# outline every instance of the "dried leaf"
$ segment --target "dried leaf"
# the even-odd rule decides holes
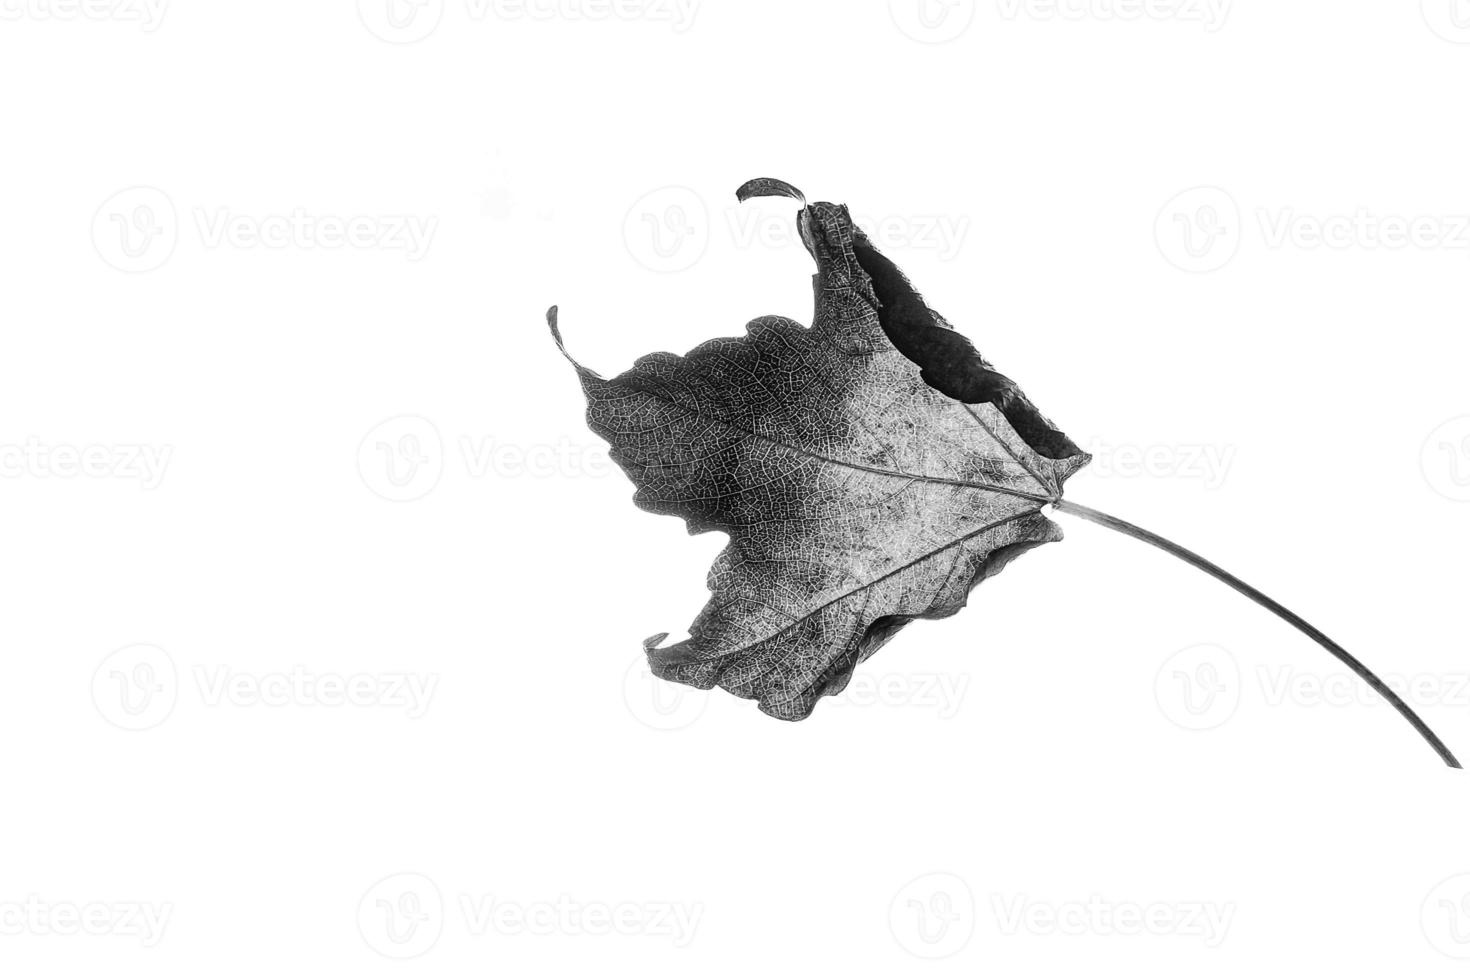
[[[710,601],[690,628],[690,639],[661,648],[665,633],[644,643],[655,675],[701,688],[719,685],[780,719],[804,719],[820,697],[841,692],[856,668],[913,619],[949,617],[965,605],[971,589],[1021,553],[1062,535],[1040,508],[1061,498],[1063,482],[1089,459],[916,294],[901,273],[854,227],[846,206],[816,202],[798,215],[802,237],[817,263],[815,315],[811,329],[778,315],[752,320],[744,337],[712,340],[683,356],[649,354],[611,381],[576,364],[593,430],[610,443],[613,458],[636,484],[638,507],[686,519],[690,532],[725,531],[731,539],[709,573]],[[743,187],[738,195],[775,194],[805,199],[787,183],[762,179]],[[554,307],[548,317],[561,347]]]

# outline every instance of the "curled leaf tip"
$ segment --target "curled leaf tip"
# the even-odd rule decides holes
[[[801,191],[788,182],[774,178],[757,178],[744,183],[736,192],[737,199],[741,204],[753,197],[768,196],[782,196],[797,199],[804,207],[808,204],[805,196]]]
[[[546,316],[547,322],[554,341],[559,351],[573,367],[579,376],[590,381],[601,380],[600,375],[586,368],[567,351],[559,326],[559,306],[553,305],[548,309]]]
[[[567,353],[559,327],[559,321],[558,306],[553,305],[547,310],[546,319],[554,340],[558,348],[564,355]]]

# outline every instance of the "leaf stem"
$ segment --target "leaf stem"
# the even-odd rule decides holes
[[[1275,614],[1315,641],[1348,667],[1395,708],[1435,750],[1443,761],[1452,768],[1463,768],[1441,740],[1407,704],[1365,665],[1315,627],[1281,604],[1203,557],[1158,535],[1110,515],[1064,499],[1056,499],[1052,505],[1060,512],[1069,513],[1157,547],[1216,578]]]

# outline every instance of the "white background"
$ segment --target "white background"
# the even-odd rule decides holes
[[[583,422],[581,393],[543,325],[553,302],[574,353],[606,374],[653,350],[682,351],[768,312],[809,319],[811,261],[792,234],[792,201],[733,202],[742,180],[773,175],[852,209],[917,286],[1098,460],[1069,483],[1069,496],[1169,534],[1285,600],[1399,685],[1461,756],[1470,756],[1470,664],[1465,633],[1470,516],[1465,92],[1470,74],[1470,8],[1461,2],[1244,3],[1107,0],[808,3],[428,4],[232,4],[2,0],[0,591],[5,609],[0,717],[7,766],[0,863],[0,972],[7,976],[903,976],[1462,975],[1470,952],[1469,786],[1317,647],[1217,583],[1144,546],[1061,515],[1069,538],[1018,561],[950,621],[914,624],[803,724],[777,723],[741,700],[651,682],[638,641],[692,620],[719,540],[641,511]]]

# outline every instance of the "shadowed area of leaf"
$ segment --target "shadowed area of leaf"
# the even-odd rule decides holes
[[[922,380],[943,393],[964,403],[993,403],[1022,438],[1039,453],[1053,459],[1063,459],[1080,454],[1080,448],[1042,416],[1013,380],[998,372],[984,360],[967,337],[955,331],[942,316],[930,309],[897,266],[874,248],[859,229],[854,234],[855,259],[869,277],[879,304],[878,317],[886,335],[899,351],[921,368]]]

